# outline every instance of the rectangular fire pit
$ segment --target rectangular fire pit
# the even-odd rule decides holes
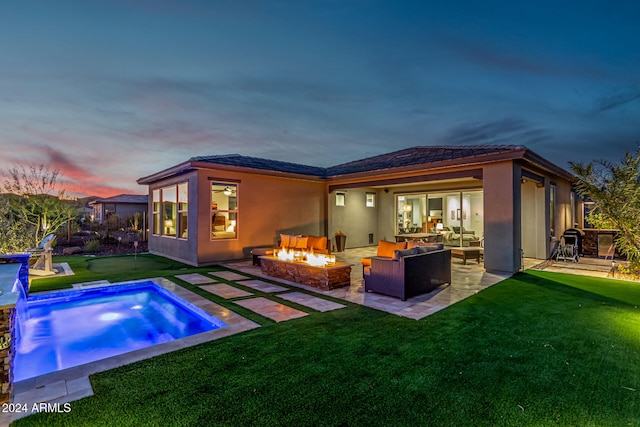
[[[260,256],[260,264],[262,273],[272,277],[279,278],[324,290],[328,290],[346,286],[350,286],[350,282],[351,264],[337,262],[334,264],[322,267],[316,266],[312,266],[303,262],[295,261],[285,261],[273,256]]]

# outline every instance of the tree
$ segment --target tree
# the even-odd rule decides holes
[[[579,194],[591,198],[596,206],[586,219],[597,228],[611,228],[619,230],[614,242],[619,252],[625,255],[633,268],[640,268],[640,148],[634,153],[626,152],[623,160],[618,164],[603,160],[593,162],[588,164],[570,162],[570,167],[579,180],[576,187]]]
[[[29,241],[24,241],[22,250],[38,245],[47,234],[54,233],[76,215],[76,211],[70,202],[64,199],[65,191],[57,188],[56,182],[59,175],[59,170],[50,170],[43,165],[33,166],[27,168],[23,166],[10,169],[2,172],[3,180],[0,187],[4,193],[9,193],[18,197],[8,197],[10,214],[13,219],[12,229],[16,230],[22,227],[27,227],[30,231]]]
[[[32,234],[30,228],[24,223],[17,220],[10,206],[10,195],[0,195],[0,230],[4,230],[0,239],[0,253],[11,253],[24,251],[26,247],[24,243],[32,240]]]

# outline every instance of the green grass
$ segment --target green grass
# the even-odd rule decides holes
[[[640,285],[636,283],[540,272],[528,272],[517,275],[455,305],[417,322],[359,306],[313,315],[279,324],[267,323],[258,329],[91,376],[95,395],[72,403],[71,414],[38,414],[19,421],[16,425],[120,425],[219,425],[258,426],[262,425],[507,426],[619,426],[640,425]]]
[[[163,276],[167,277],[178,274],[184,274],[196,271],[204,271],[170,259],[148,254],[134,256],[130,255],[97,257],[85,256],[55,257],[54,263],[67,262],[75,274],[70,276],[48,277],[37,277],[32,280],[30,290],[36,292],[68,288],[75,283],[105,280],[116,282]],[[210,267],[205,271],[214,271],[220,267]]]

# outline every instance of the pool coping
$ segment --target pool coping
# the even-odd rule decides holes
[[[35,404],[43,402],[61,405],[68,402],[93,395],[93,391],[88,376],[92,374],[105,371],[170,352],[211,341],[260,327],[260,325],[181,286],[166,278],[158,277],[143,280],[153,282],[192,304],[225,323],[227,326],[167,342],[89,363],[13,383],[13,392],[12,403],[16,405],[27,406],[27,412],[0,413],[0,425],[8,425],[11,421],[31,414],[31,410]],[[87,284],[81,288],[91,288],[140,282],[142,280],[135,280],[126,282],[94,284]]]

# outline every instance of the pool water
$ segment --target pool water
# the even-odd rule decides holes
[[[25,311],[17,316],[19,332],[13,371],[15,382],[106,358],[226,326],[223,322],[152,282],[148,281],[97,288],[53,293],[28,297]]]

